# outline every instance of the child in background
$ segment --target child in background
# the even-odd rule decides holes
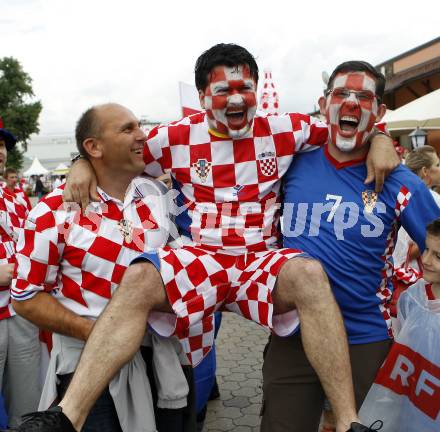
[[[368,423],[368,419],[383,419],[385,432],[436,432],[440,431],[440,267],[440,218],[427,225],[426,248],[422,256],[424,271],[423,277],[401,294],[398,303],[396,337],[395,342],[387,358],[379,371],[374,383],[360,411],[360,416],[363,421]]]

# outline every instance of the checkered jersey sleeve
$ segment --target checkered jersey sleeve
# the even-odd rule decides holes
[[[425,250],[426,227],[432,221],[440,217],[440,209],[429,190],[422,181],[418,181],[415,187],[405,186],[401,187],[396,200],[396,216],[400,218],[400,222],[409,235],[418,245],[421,251]]]
[[[295,138],[295,152],[306,152],[314,150],[325,145],[328,140],[328,128],[327,124],[314,117],[307,115],[296,113],[290,113],[289,116],[293,126],[293,130]]]
[[[49,292],[55,288],[59,269],[59,262],[62,255],[65,243],[64,236],[68,231],[68,223],[66,219],[66,213],[62,208],[62,191],[58,190],[50,194],[35,207],[29,214],[25,222],[24,228],[18,238],[16,255],[17,263],[11,287],[11,297],[17,301],[31,299],[37,292],[44,291]]]
[[[144,149],[144,162],[146,163],[145,172],[147,174],[154,177],[158,177],[165,173],[165,169],[170,168],[170,146],[168,138],[168,126],[158,126],[153,128],[148,135]]]

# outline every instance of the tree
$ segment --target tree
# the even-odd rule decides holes
[[[32,87],[32,79],[23,69],[20,63],[15,59],[11,57],[5,57],[0,60],[0,118],[3,119],[4,127],[16,136],[19,143],[21,143],[25,151],[31,134],[39,132],[38,118],[42,109],[42,105],[40,101],[32,101],[34,95]],[[8,166],[12,166],[17,169],[21,169],[23,164],[23,154],[17,147],[8,158]]]

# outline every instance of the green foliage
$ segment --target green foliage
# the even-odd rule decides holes
[[[20,170],[23,166],[24,159],[23,152],[17,149],[18,148],[13,148],[15,149],[8,151],[7,162],[7,167],[11,167]]]
[[[31,101],[34,95],[32,87],[32,79],[23,69],[20,63],[15,59],[11,57],[5,57],[0,60],[0,117],[3,119],[4,127],[14,134],[25,150],[27,149],[27,144],[31,134],[39,132],[38,118],[42,109],[42,105],[40,101]],[[8,165],[21,169],[23,162],[23,154],[17,148],[8,158]]]

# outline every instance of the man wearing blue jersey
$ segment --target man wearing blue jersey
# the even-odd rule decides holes
[[[329,127],[329,141],[326,147],[296,157],[284,179],[283,247],[301,249],[322,263],[329,278],[335,296],[342,312],[349,341],[351,362],[357,407],[359,408],[374,379],[377,370],[386,356],[391,342],[391,322],[386,304],[390,297],[390,278],[393,272],[392,253],[398,229],[402,224],[423,251],[426,225],[440,215],[439,209],[423,182],[403,166],[397,167],[385,181],[383,190],[378,195],[374,190],[374,185],[366,186],[363,181],[366,171],[365,158],[369,148],[368,137],[373,127],[385,114],[386,108],[381,102],[385,84],[385,77],[367,62],[351,61],[339,65],[331,75],[325,95],[319,99],[320,112],[326,116]],[[263,370],[264,407],[261,432],[317,431],[325,397],[318,378],[307,360],[299,333],[288,338],[280,338],[273,335],[267,349]]]

